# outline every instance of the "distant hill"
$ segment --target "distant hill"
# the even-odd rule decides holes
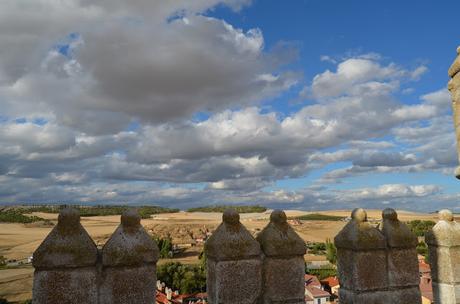
[[[136,208],[140,214],[141,218],[149,218],[152,214],[168,213],[172,213],[179,212],[179,209],[175,209],[167,208],[156,206],[127,206],[119,205],[121,206],[109,205],[88,206],[72,205],[39,205],[34,206],[26,206],[8,207],[1,211],[5,212],[17,214],[29,214],[33,212],[52,213],[59,213],[61,209],[67,207],[71,207],[76,209],[80,212],[80,216],[86,217],[97,216],[120,215],[126,210],[130,208]]]
[[[187,212],[217,212],[221,213],[225,211],[227,209],[233,209],[237,211],[239,213],[262,213],[268,210],[267,209],[267,208],[263,206],[257,205],[241,206],[227,205],[216,205],[212,206],[207,206],[192,208],[188,209]]]

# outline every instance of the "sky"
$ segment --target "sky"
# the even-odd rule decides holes
[[[98,0],[1,0],[0,5],[0,204],[49,203],[157,205],[185,209],[196,206],[220,204],[260,204],[272,208],[312,210],[363,208],[383,209],[388,207],[429,212],[445,208],[460,212],[459,183],[452,174],[457,163],[447,71],[455,57],[460,38],[455,22],[460,2],[452,0],[442,1],[297,0],[287,1],[253,0]]]

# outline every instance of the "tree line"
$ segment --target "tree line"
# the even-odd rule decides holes
[[[242,206],[234,205],[213,205],[211,206],[206,206],[191,208],[186,211],[189,212],[217,212],[221,213],[225,211],[227,209],[233,209],[237,211],[239,213],[262,213],[268,210],[265,206],[255,205]]]

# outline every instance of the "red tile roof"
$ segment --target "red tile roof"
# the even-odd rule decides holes
[[[305,285],[308,286],[315,286],[320,288],[321,286],[321,284],[316,276],[311,275],[307,274],[305,274]]]
[[[420,279],[420,285],[419,285],[422,296],[430,300],[431,301],[433,301],[433,297],[432,282],[431,277],[426,276],[422,276]]]
[[[315,287],[311,287],[307,286],[306,289],[312,294],[314,298],[329,297],[331,296],[329,292],[322,290],[319,288]]]
[[[322,280],[321,281],[322,284],[327,285],[330,287],[334,287],[339,285],[339,281],[337,277],[335,276],[333,277],[329,277]]]
[[[321,289],[321,284],[316,276],[305,274],[305,288],[314,298],[329,297],[330,293]],[[310,295],[306,295],[306,297],[308,296]]]
[[[171,300],[168,300],[166,294],[162,292],[157,290],[156,299],[157,304],[170,304],[168,303],[178,304],[183,303],[184,300],[188,298],[206,299],[207,298],[207,294],[206,293],[186,294],[182,294],[176,295],[178,294],[173,293],[172,298]]]
[[[419,265],[419,272],[423,274],[427,274],[431,273],[430,265],[426,263],[422,262],[420,262]]]

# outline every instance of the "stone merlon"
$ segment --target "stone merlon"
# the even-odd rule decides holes
[[[403,223],[398,220],[398,215],[394,209],[389,208],[382,211],[382,223],[380,229],[386,238],[388,247],[401,248],[414,248],[418,245],[418,240],[416,236],[410,229],[407,225]]]
[[[159,257],[159,250],[156,244],[141,225],[140,222],[140,215],[134,210],[127,210],[121,217],[121,223],[107,242],[102,251],[102,263],[104,266],[129,265],[139,265],[145,263],[156,263]]]
[[[223,217],[223,221],[208,240],[205,245],[205,250],[207,256],[216,260],[229,260],[238,259],[246,257],[259,257],[261,253],[260,245],[253,237],[250,233],[240,222],[240,216],[235,210],[229,209],[224,212]]]
[[[286,214],[280,210],[275,210],[270,217],[270,222],[256,238],[260,244],[265,255],[268,256],[283,256],[304,255],[306,252],[306,247],[305,243],[289,224],[287,222]]]
[[[61,211],[59,215],[57,224],[33,254],[33,265],[36,269],[47,268],[79,267],[90,266],[95,266],[98,253],[97,248],[94,242],[80,223],[80,217],[78,211],[74,209],[68,208]]]
[[[377,249],[386,249],[386,240],[380,231],[371,225],[367,220],[367,214],[363,209],[359,208],[352,211],[351,219],[347,224],[339,233],[335,238],[335,243],[336,247],[345,248],[354,250]]]

